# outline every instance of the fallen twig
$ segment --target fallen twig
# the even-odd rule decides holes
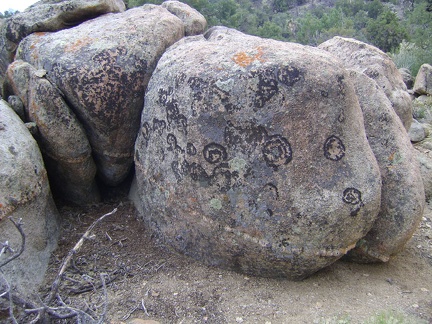
[[[18,223],[13,220],[12,217],[9,217],[9,220],[13,223],[15,227],[19,232],[21,237],[21,241],[20,250],[16,253],[12,255],[7,259],[1,262],[0,264],[0,268],[1,268],[13,260],[17,258],[24,252],[25,246],[25,236],[24,232],[22,228],[23,223],[21,218],[18,222]],[[7,242],[3,245],[6,246],[10,251],[11,249]]]
[[[147,317],[148,316],[149,318],[149,315],[146,308],[144,303],[144,299],[142,299],[141,303],[143,310]]]
[[[60,282],[63,274],[67,268],[74,254],[76,254],[83,244],[85,239],[89,237],[90,234],[94,227],[104,219],[118,211],[116,207],[114,210],[102,216],[94,222],[93,222],[80,239],[73,248],[69,252],[64,260],[60,269],[51,287],[51,291],[49,295],[48,295],[46,299],[46,303],[48,304],[53,301],[54,298],[58,291]]]
[[[16,294],[12,294],[10,286],[6,279],[2,274],[1,267],[2,267],[18,257],[24,252],[25,246],[25,235],[23,230],[21,219],[17,223],[11,218],[9,218],[21,235],[21,245],[19,251],[14,253],[8,242],[4,243],[1,252],[10,251],[14,254],[0,263],[0,279],[4,282],[5,292],[0,293],[0,298],[8,299],[9,303],[9,317],[13,324],[18,323],[13,314],[13,305],[17,305],[23,308],[26,314],[36,316],[30,323],[37,323],[41,320],[45,320],[45,314],[57,319],[66,319],[76,317],[77,323],[85,322],[86,323],[96,323],[95,319],[85,311],[66,305],[62,300],[58,293],[61,280],[65,271],[73,258],[72,257],[76,254],[83,244],[84,240],[89,239],[91,232],[97,224],[107,217],[115,213],[117,209],[116,207],[114,210],[102,216],[94,222],[89,227],[63,261],[60,269],[54,281],[51,286],[51,290],[44,302],[40,301],[41,307],[22,298]],[[106,317],[107,307],[107,296],[105,274],[100,274],[104,297],[103,310],[97,323],[104,323]],[[55,307],[49,306],[56,298],[61,306]]]

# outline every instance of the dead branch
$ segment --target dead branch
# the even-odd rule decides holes
[[[78,322],[89,322],[96,323],[96,320],[85,311],[66,305],[62,300],[58,292],[59,287],[65,271],[69,265],[73,257],[81,247],[86,239],[89,239],[91,232],[97,224],[107,217],[117,212],[117,207],[114,210],[102,216],[94,222],[89,227],[65,258],[57,275],[51,286],[50,293],[40,307],[22,298],[17,294],[12,294],[10,286],[7,280],[2,276],[1,267],[2,267],[18,257],[24,252],[25,246],[25,235],[23,230],[21,219],[16,223],[11,217],[10,219],[21,235],[21,245],[19,251],[15,253],[7,242],[3,243],[2,253],[6,251],[10,251],[14,254],[7,259],[0,263],[0,279],[5,282],[6,291],[0,294],[0,298],[8,299],[9,303],[9,316],[13,324],[18,323],[13,314],[13,304],[25,308],[24,312],[27,314],[33,314],[37,316],[31,322],[36,323],[45,317],[45,314],[57,319],[66,319],[76,317]],[[103,310],[98,323],[102,323],[105,321],[107,309],[107,294],[105,276],[107,274],[100,274],[101,286],[103,290],[104,297]],[[59,301],[60,307],[53,307],[49,306],[56,298]]]
[[[69,264],[72,258],[78,251],[83,244],[85,239],[87,239],[94,227],[104,219],[118,211],[116,207],[115,209],[108,213],[102,216],[94,222],[93,222],[80,239],[73,248],[69,252],[64,260],[60,269],[51,287],[51,291],[49,295],[48,295],[46,299],[46,303],[48,304],[53,301],[54,297],[58,292],[59,287],[62,276]]]
[[[0,268],[1,268],[13,260],[17,258],[24,252],[25,246],[25,236],[24,232],[22,228],[23,223],[21,218],[18,222],[18,223],[13,220],[10,216],[9,219],[14,225],[20,234],[21,238],[21,242],[20,249],[17,253],[15,253],[5,260],[0,263]],[[6,251],[7,250],[13,251],[10,247],[7,241],[3,243],[3,247],[2,252]]]

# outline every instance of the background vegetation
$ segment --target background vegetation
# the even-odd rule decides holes
[[[391,55],[398,67],[408,68],[415,77],[420,66],[424,63],[432,64],[432,0],[277,0],[181,0],[201,12],[207,19],[209,26],[221,25],[234,28],[246,33],[263,37],[315,46],[337,35],[345,37],[351,37],[374,45]],[[165,0],[124,0],[128,8],[140,6],[146,3],[160,4]],[[0,14],[0,18],[5,18],[15,13],[6,11]]]
[[[263,37],[315,46],[337,35],[347,37],[352,37],[371,44],[392,55],[397,65],[411,70],[412,74],[416,75],[421,64],[426,63],[432,64],[432,0],[390,0],[386,1],[374,0],[370,1],[360,0],[210,0],[182,0],[202,13],[207,19],[209,26],[223,25],[234,28],[246,33]],[[160,4],[164,0],[124,0],[129,8],[148,3]]]

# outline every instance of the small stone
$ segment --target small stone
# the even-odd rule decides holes
[[[38,133],[38,128],[36,123],[34,122],[27,122],[29,123],[25,123],[25,125],[29,131],[33,136],[36,136]]]
[[[419,309],[419,305],[417,304],[413,304],[412,307],[413,308],[417,309],[418,307]]]
[[[422,287],[420,290],[423,292],[428,292],[430,291],[426,288]]]
[[[408,133],[410,138],[411,142],[415,142],[414,143],[422,141],[426,136],[427,135],[424,127],[421,123],[414,119],[413,119]]]
[[[147,320],[136,318],[135,319],[131,319],[131,320],[126,323],[128,324],[160,324],[160,322],[153,320]]]
[[[321,302],[317,302],[316,304],[316,308],[322,308],[323,304]]]
[[[236,322],[238,323],[242,323],[244,321],[242,317],[236,317]]]

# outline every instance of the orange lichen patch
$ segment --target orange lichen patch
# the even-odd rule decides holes
[[[256,50],[256,54],[251,54],[244,52],[240,52],[234,55],[232,59],[234,62],[242,67],[246,67],[253,63],[255,61],[265,62],[264,61],[262,57],[264,53],[263,49],[260,45]]]
[[[66,52],[74,52],[78,50],[87,45],[92,43],[92,39],[88,37],[80,39],[79,39],[67,45],[64,50]]]

